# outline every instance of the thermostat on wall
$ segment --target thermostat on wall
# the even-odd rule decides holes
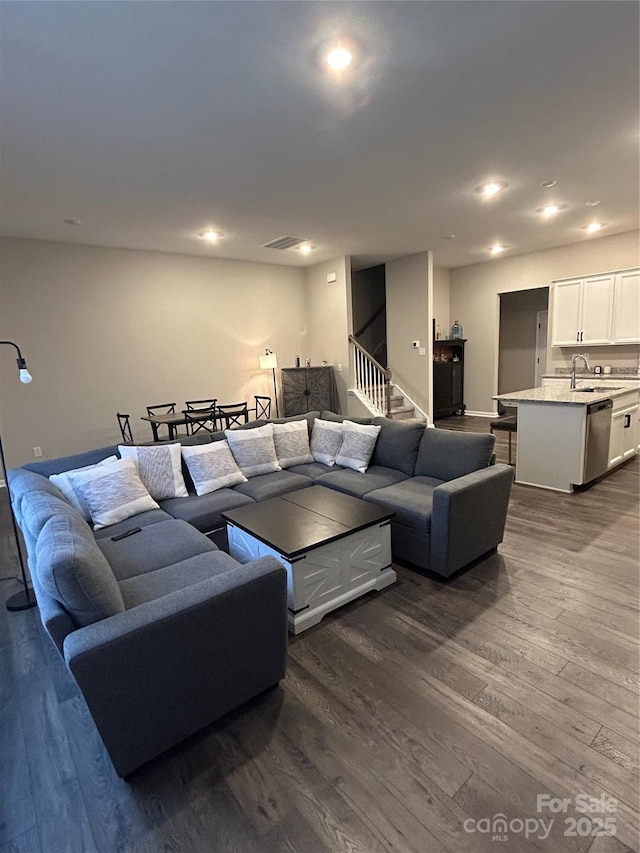
[[[327,274],[327,283],[331,283],[336,282],[337,278],[337,276],[335,272],[331,272]]]

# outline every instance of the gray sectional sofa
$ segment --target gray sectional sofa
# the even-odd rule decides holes
[[[242,566],[221,548],[226,542],[221,512],[317,484],[393,509],[392,550],[394,558],[447,577],[501,543],[513,476],[512,467],[494,463],[494,436],[423,428],[422,424],[405,424],[381,418],[351,418],[381,427],[367,472],[312,462],[249,478],[246,482],[198,496],[184,467],[189,496],[159,501],[160,506],[94,532],[48,477],[119,455],[115,445],[68,457],[27,464],[8,472],[13,508],[24,537],[41,620],[82,691],[118,774],[124,777],[155,756],[283,678],[286,658],[286,574],[278,561],[268,556]],[[179,439],[184,445],[219,441],[225,434],[200,434]],[[310,434],[318,412],[304,414]],[[324,411],[323,420],[344,420],[342,416]],[[249,429],[266,423],[258,420],[243,427]]]

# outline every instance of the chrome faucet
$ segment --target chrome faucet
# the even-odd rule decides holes
[[[582,359],[587,370],[590,370],[588,362],[586,356],[583,354],[577,354],[573,357],[572,364],[571,379],[570,386],[570,390],[576,390],[576,359]]]

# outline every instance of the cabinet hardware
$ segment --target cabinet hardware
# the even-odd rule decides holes
[[[625,422],[624,427],[625,429],[630,428],[631,424],[631,414],[626,414],[625,417]]]

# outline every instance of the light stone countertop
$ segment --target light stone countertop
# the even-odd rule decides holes
[[[622,374],[616,373],[596,375],[590,372],[578,372],[577,376],[578,382],[583,384],[590,383],[599,385],[605,382],[609,383],[626,382],[640,382],[640,373],[626,373]],[[548,379],[570,381],[570,370],[566,373],[561,373],[543,374],[541,378]]]
[[[624,386],[619,389],[609,388],[593,392],[581,392],[580,387],[601,386],[599,381],[587,382],[581,380],[576,391],[572,391],[567,388],[554,387],[538,387],[510,393],[495,395],[492,399],[500,400],[504,403],[532,402],[579,405],[587,405],[609,399],[614,399],[637,389]]]

